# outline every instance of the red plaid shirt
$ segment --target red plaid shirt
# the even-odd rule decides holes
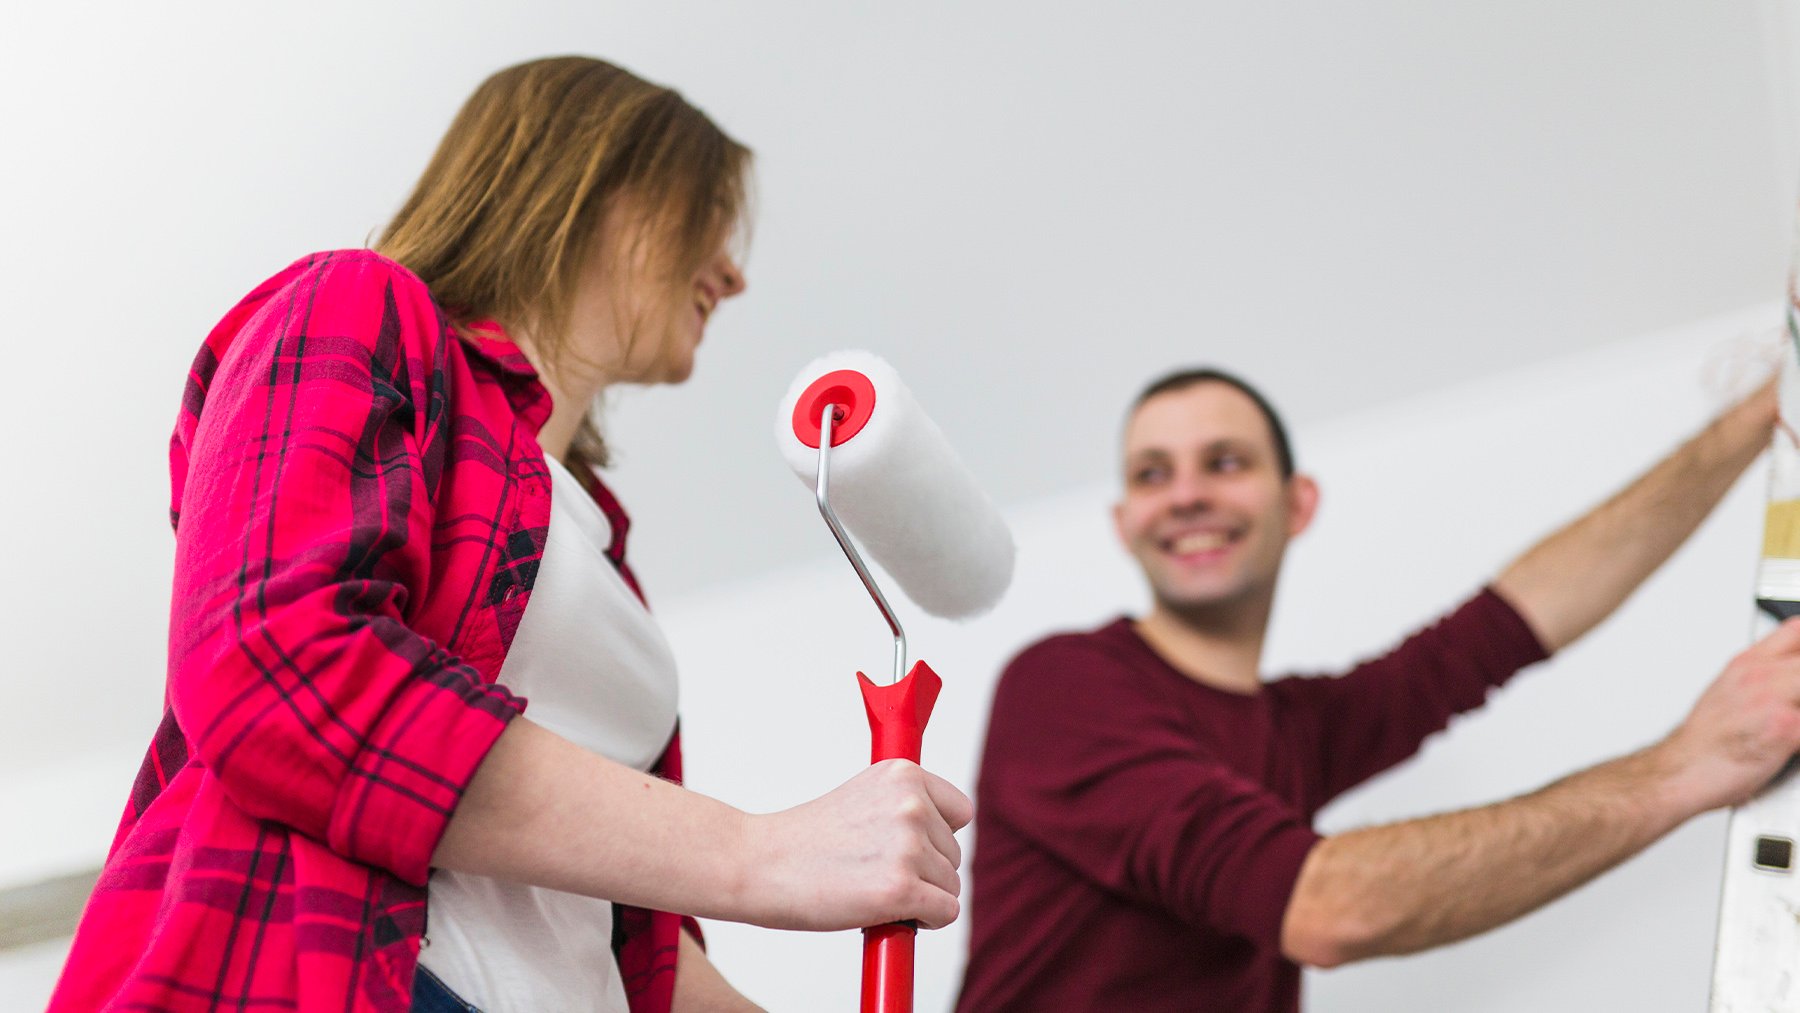
[[[136,782],[103,874],[88,904],[50,1010],[141,1009],[405,1011],[423,932],[430,858],[467,783],[506,723],[526,705],[494,681],[532,590],[548,524],[552,483],[535,437],[552,405],[529,362],[498,328],[453,329],[422,282],[401,266],[365,250],[307,256],[250,293],[209,335],[190,373],[171,453],[176,554],[165,714]],[[668,1009],[679,927],[675,915],[622,909],[620,963],[634,1011]],[[623,569],[624,514],[603,490],[599,498],[614,522],[613,560]],[[679,741],[673,741],[657,772],[679,780]]]

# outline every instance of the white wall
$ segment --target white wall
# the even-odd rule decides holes
[[[1332,668],[1377,650],[1469,592],[1525,546],[1623,483],[1706,417],[1717,400],[1702,379],[1728,373],[1749,340],[1769,333],[1778,311],[1767,306],[1580,353],[1297,431],[1298,457],[1325,488],[1320,520],[1291,553],[1270,642],[1271,670]],[[1530,672],[1426,748],[1422,758],[1351,794],[1323,813],[1322,826],[1341,828],[1496,800],[1652,740],[1675,723],[1701,687],[1746,640],[1762,500],[1760,469],[1753,469],[1699,535],[1610,622],[1566,654]],[[658,605],[683,672],[684,725],[690,785],[751,811],[774,811],[815,796],[854,774],[867,759],[867,731],[852,672],[886,673],[891,642],[846,562],[829,558]],[[1311,1010],[1451,1009],[1473,1013],[1586,1013],[1598,1009],[1683,1013],[1704,1004],[1724,819],[1712,815],[1690,824],[1618,871],[1519,924],[1444,951],[1310,976]],[[898,600],[913,646],[947,681],[924,745],[927,765],[965,786],[973,783],[990,687],[1006,657],[1051,629],[1089,626],[1142,604],[1143,592],[1127,557],[1115,548],[1107,514],[1113,486],[1101,482],[1008,511],[1021,554],[1013,588],[994,613],[966,626],[928,619]],[[859,936],[783,933],[718,922],[707,926],[714,960],[749,994],[774,1010],[852,1009],[856,995]],[[4,824],[8,853],[48,834],[82,862],[98,856],[115,810],[113,786],[78,768],[58,777],[16,778],[0,812],[37,812],[28,825]],[[921,937],[919,1009],[947,1009],[961,969],[963,925]],[[48,992],[54,962],[43,948],[0,959],[0,1008],[27,1008]],[[832,546],[806,490],[794,481],[785,507],[812,520],[822,552]]]
[[[1466,595],[1533,540],[1622,484],[1710,413],[1702,367],[1776,320],[1769,308],[1614,345],[1299,431],[1301,465],[1319,476],[1325,499],[1318,525],[1294,548],[1278,605],[1270,650],[1273,670],[1333,668],[1378,649]],[[1339,828],[1493,801],[1648,742],[1671,728],[1703,685],[1745,641],[1762,503],[1759,475],[1752,475],[1678,557],[1590,639],[1526,675],[1426,749],[1421,759],[1348,796],[1323,814],[1322,825]],[[784,808],[839,783],[866,761],[867,733],[851,672],[887,672],[886,632],[846,563],[820,563],[667,605],[661,611],[683,668],[689,783],[757,812]],[[1511,928],[1441,952],[1310,976],[1312,1010],[1692,1011],[1705,1003],[1723,820],[1710,816],[1683,829],[1601,882]],[[902,605],[914,648],[948,683],[926,740],[926,763],[961,784],[972,784],[990,687],[1006,657],[1047,630],[1095,624],[1141,601],[1142,592],[1127,559],[1114,546],[1106,510],[1113,488],[1099,484],[1014,511],[1020,565],[1012,590],[994,614],[965,627],[927,619]],[[752,995],[775,1009],[848,1009],[854,1004],[858,954],[855,935],[816,936],[711,925],[713,958]],[[920,1009],[947,1008],[962,960],[962,926],[924,936],[920,954]],[[810,497],[796,482],[790,508],[811,511]]]
[[[1405,0],[1094,4],[928,0],[899,7],[826,3],[359,2],[10,4],[0,45],[0,294],[10,338],[0,381],[0,531],[0,633],[9,706],[0,710],[0,781],[72,760],[128,774],[158,719],[168,576],[166,444],[186,368],[205,330],[244,290],[306,250],[363,243],[398,203],[455,108],[480,77],[520,58],[573,50],[603,54],[682,89],[758,150],[760,206],[747,295],[717,316],[690,385],[619,398],[610,423],[623,459],[616,480],[638,517],[633,553],[658,597],[754,575],[813,553],[811,520],[785,507],[786,479],[768,446],[765,420],[798,366],[829,347],[868,346],[890,357],[1002,503],[1028,503],[1105,472],[1118,406],[1149,373],[1205,357],[1260,378],[1299,421],[1319,421],[1454,382],[1776,296],[1785,262],[1787,173],[1777,172],[1769,45],[1756,5],[1668,0],[1454,4]]]
[[[761,213],[746,298],[716,318],[696,379],[685,389],[626,396],[612,409],[622,489],[638,515],[633,552],[672,622],[689,630],[737,612],[735,587],[831,588],[852,601],[857,587],[831,562],[805,577],[758,576],[831,549],[766,443],[766,417],[796,367],[824,348],[863,344],[889,356],[1025,531],[1059,546],[1038,575],[1068,595],[1014,606],[976,631],[920,630],[920,646],[953,677],[935,741],[974,742],[987,674],[1005,651],[1049,622],[1090,622],[1136,593],[1096,514],[1119,405],[1150,372],[1201,357],[1241,368],[1265,382],[1307,434],[1308,453],[1328,469],[1347,414],[1769,298],[1779,292],[1796,155],[1781,83],[1794,35],[1775,1],[1449,4],[1406,1],[1116,5],[926,2],[893,9],[818,3],[360,3],[147,5],[113,2],[9,7],[0,52],[0,293],[11,339],[0,381],[0,640],[0,814],[0,887],[90,864],[104,847],[160,708],[170,556],[165,449],[185,369],[206,328],[244,289],[305,250],[362,243],[396,205],[462,96],[491,69],[548,52],[591,51],[678,86],[758,150]],[[1441,572],[1391,537],[1426,525],[1349,497],[1411,487],[1407,469],[1381,457],[1350,465],[1284,599],[1277,650],[1336,660],[1420,618],[1627,462],[1611,452],[1679,424],[1672,414],[1658,431],[1623,426],[1590,453],[1559,439],[1570,472],[1545,489],[1525,477],[1536,456],[1463,459],[1455,474],[1516,476],[1507,504],[1544,494],[1547,513],[1482,516],[1483,532],[1446,531],[1474,557],[1488,526],[1499,541],[1465,571]],[[718,663],[697,659],[689,720],[708,743],[731,743],[707,701],[763,689],[798,710],[806,733],[765,736],[771,759],[805,750],[755,783],[719,785],[745,804],[781,804],[834,780],[862,754],[849,667],[883,664],[878,624],[866,616],[870,639],[787,667],[811,675],[708,687]],[[1473,787],[1499,792],[1577,758],[1528,753],[1501,764],[1466,764]],[[1392,594],[1298,604],[1372,566],[1421,570]],[[788,648],[802,633],[746,623],[740,643]],[[1567,681],[1585,705],[1630,706],[1579,675]],[[1334,539],[1385,555],[1325,562]],[[698,747],[702,783],[734,761]],[[1370,433],[1425,436],[1366,415]],[[1400,799],[1440,801],[1402,778]],[[1563,707],[1522,719],[1555,728]],[[1736,609],[1737,586],[1704,600]],[[1470,486],[1463,510],[1493,509]]]

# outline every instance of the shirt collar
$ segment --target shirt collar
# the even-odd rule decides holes
[[[471,321],[456,328],[458,335],[472,352],[492,365],[502,373],[534,380],[540,378],[537,370],[499,322],[491,319]]]
[[[456,326],[455,332],[470,355],[491,367],[498,375],[509,402],[534,437],[552,414],[553,402],[535,367],[498,321],[490,319],[482,319]]]

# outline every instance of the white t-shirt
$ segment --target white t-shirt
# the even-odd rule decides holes
[[[611,541],[611,526],[589,494],[559,462],[548,460],[553,482],[552,508],[546,543],[529,602],[498,676],[501,683],[529,700],[529,718],[583,747],[646,772],[666,748],[676,723],[677,683],[674,660],[662,633],[605,553]],[[627,1001],[611,946],[612,910],[610,901],[440,869],[429,882],[427,940],[419,961],[461,998],[487,1013],[574,1011],[627,1012]]]

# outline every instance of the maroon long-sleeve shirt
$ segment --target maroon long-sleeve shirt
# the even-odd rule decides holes
[[[1006,668],[996,692],[977,792],[977,829],[970,896],[971,956],[957,1010],[1297,1011],[1300,970],[1279,951],[1280,925],[1302,861],[1318,839],[1310,820],[1331,798],[1414,754],[1424,739],[1545,652],[1518,614],[1489,589],[1384,655],[1336,677],[1289,677],[1267,682],[1255,694],[1234,694],[1188,679],[1159,657],[1122,618],[1092,632],[1055,636],[1026,649]]]

